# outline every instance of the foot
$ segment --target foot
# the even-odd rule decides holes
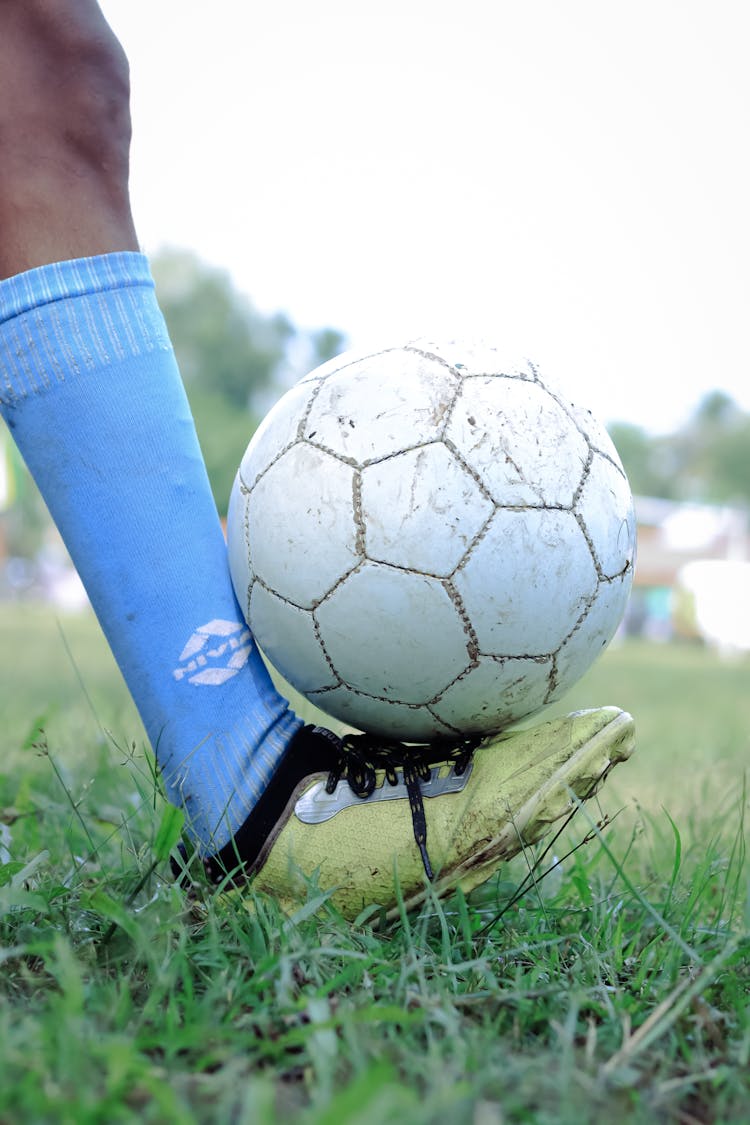
[[[254,887],[274,897],[285,910],[294,910],[305,898],[305,881],[315,874],[320,890],[331,890],[330,901],[350,920],[372,903],[395,915],[397,908],[396,879],[407,910],[421,905],[431,881],[433,892],[442,897],[460,886],[466,893],[490,877],[502,863],[545,835],[552,824],[575,811],[577,803],[595,794],[614,765],[627,759],[634,748],[634,723],[629,714],[612,707],[580,712],[527,729],[487,737],[474,747],[468,742],[451,749],[421,748],[413,761],[405,757],[396,764],[392,747],[374,752],[373,741],[344,743],[306,728],[298,737],[308,745],[293,744],[270,792],[232,844],[205,866],[213,881],[252,879]]]
[[[43,264],[114,251],[139,249],[127,197],[130,132],[128,66],[123,52],[94,0],[2,0],[0,7],[0,268],[1,279]]]

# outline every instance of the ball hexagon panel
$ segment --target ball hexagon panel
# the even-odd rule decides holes
[[[430,443],[368,466],[362,472],[361,497],[362,518],[365,529],[365,552],[372,559],[444,577],[450,575],[494,509],[492,502],[483,494],[478,484],[442,443]]]
[[[580,677],[604,650],[614,635],[625,610],[632,583],[632,569],[614,580],[601,582],[595,599],[586,614],[556,654],[555,659],[557,685],[549,697],[550,702],[560,698]]]
[[[531,381],[535,380],[535,370],[527,360],[508,361],[497,348],[483,341],[471,341],[453,340],[437,342],[427,336],[410,341],[408,347],[436,356],[454,368],[462,375],[486,375],[495,376],[501,374]]]
[[[317,636],[313,617],[310,611],[297,608],[269,591],[256,582],[251,591],[247,619],[256,641],[276,669],[302,693],[334,686],[338,681],[331,671]]]
[[[583,520],[591,541],[596,561],[602,575],[611,578],[622,573],[634,565],[636,542],[636,526],[631,492],[625,475],[617,466],[599,453],[594,453],[591,470],[585,481],[576,505],[576,512]]]
[[[551,657],[535,660],[524,658],[502,660],[490,657],[481,657],[477,663],[446,690],[431,706],[431,710],[448,725],[461,732],[480,732],[497,730],[515,719],[531,713],[543,705],[550,685]]]
[[[437,737],[455,736],[455,731],[445,725],[424,706],[413,706],[376,699],[360,694],[343,685],[330,691],[309,694],[310,701],[327,713],[343,722],[385,738],[416,742],[425,742]]]
[[[298,383],[285,394],[266,416],[257,429],[242,459],[239,470],[239,476],[242,484],[247,488],[252,488],[259,477],[284,449],[295,441],[310,400],[313,394],[313,388]]]
[[[313,403],[304,430],[305,438],[359,464],[384,457],[422,443],[437,439],[457,389],[458,379],[448,368],[415,353],[399,350],[382,354],[356,362],[329,377],[322,383]]]
[[[438,580],[368,561],[347,577],[316,609],[321,637],[333,665],[349,685],[371,695],[409,704],[425,703],[450,683],[469,662],[467,647],[468,638],[457,610],[446,591]]]
[[[365,350],[353,350],[342,353],[321,364],[297,382],[308,385],[320,383],[333,374],[363,360],[371,360],[377,358],[382,352],[375,352],[371,349]]]
[[[622,470],[622,464],[616,448],[605,427],[591,411],[583,408],[574,403],[565,402],[566,405],[579,428],[585,436],[592,449],[601,453]]]
[[[567,414],[540,384],[500,376],[492,378],[465,378],[445,433],[445,439],[452,442],[471,468],[482,478],[496,503],[503,506],[571,506],[589,456],[589,447]]]
[[[589,547],[572,512],[531,508],[521,511],[500,509],[496,511],[485,534],[456,572],[453,581],[475,630],[481,653],[508,656],[539,656],[553,653],[568,634],[596,589],[598,578]]]
[[[304,608],[311,608],[358,560],[353,502],[354,471],[341,461],[304,443],[296,443],[270,466],[246,498],[246,530],[251,571],[280,596]]]

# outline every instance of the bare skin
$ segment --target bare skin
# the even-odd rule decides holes
[[[95,0],[0,0],[0,279],[46,263],[115,251],[139,249],[129,203],[128,182],[130,131],[128,64],[123,50],[107,24]]]

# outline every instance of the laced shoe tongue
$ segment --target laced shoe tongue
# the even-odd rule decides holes
[[[435,878],[427,848],[427,827],[421,782],[430,782],[432,775],[431,764],[451,762],[459,775],[464,772],[480,739],[475,737],[451,747],[427,746],[410,746],[397,742],[387,742],[369,735],[349,735],[344,738],[339,761],[329,775],[326,786],[327,792],[332,793],[340,779],[345,779],[356,796],[366,800],[375,789],[377,769],[384,770],[386,782],[394,786],[398,784],[397,768],[401,770],[409,799],[414,835],[422,860],[426,877],[431,882]]]
[[[414,834],[421,856],[426,876],[429,881],[433,881],[434,875],[426,846],[427,828],[421,786],[420,772],[417,767],[410,765],[404,765],[403,774],[409,798]]]

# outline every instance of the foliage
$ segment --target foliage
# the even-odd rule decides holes
[[[23,559],[33,558],[43,546],[45,535],[50,523],[49,514],[38,490],[23,462],[4,421],[0,417],[0,458],[7,457],[8,470],[12,476],[11,492],[9,507],[5,508],[0,505],[0,561],[3,556],[3,549],[8,556]]]
[[[627,809],[601,836],[581,812],[567,847],[588,832],[593,838],[508,907],[526,868],[520,859],[467,901],[459,895],[387,927],[345,924],[324,902],[317,916],[304,904],[288,919],[264,896],[218,896],[199,881],[190,896],[173,885],[163,855],[175,831],[140,745],[140,728],[102,639],[85,617],[64,622],[66,645],[46,613],[1,606],[0,673],[9,693],[0,746],[7,768],[0,789],[0,1120],[47,1122],[274,1122],[443,1125],[524,1121],[552,1125],[746,1120],[750,1086],[750,1014],[748,1007],[750,928],[742,774],[747,758],[746,666],[722,665],[704,649],[624,645],[609,651],[566,704],[620,699],[634,710],[642,731],[639,755],[611,778],[602,800],[615,810],[634,777],[647,807]],[[726,773],[720,792],[707,783],[723,765]]]
[[[225,513],[233,480],[248,441],[267,405],[282,393],[290,382],[342,350],[345,337],[333,327],[301,332],[283,312],[264,316],[235,286],[227,272],[208,265],[186,250],[164,250],[153,258],[152,267],[160,304],[166,320],[195,420],[217,506]]]
[[[643,427],[632,423],[616,422],[609,425],[609,433],[617,449],[628,477],[634,495],[674,498],[679,485],[670,466],[669,447],[666,440],[652,437]]]
[[[215,501],[220,514],[225,515],[233,483],[242,457],[259,420],[256,415],[246,410],[237,410],[220,394],[194,389],[188,395]]]
[[[184,382],[189,390],[196,387],[205,393],[217,394],[238,410],[246,410],[254,392],[264,389],[271,383],[283,363],[288,345],[296,330],[282,313],[266,318],[256,311],[248,299],[236,291],[228,273],[206,265],[188,251],[166,250],[154,257],[152,266],[159,302],[168,325]]]
[[[668,435],[652,436],[643,428],[629,423],[615,423],[610,426],[610,434],[619,452],[635,494],[685,500],[750,505],[750,418],[725,392],[713,391],[704,398],[693,416],[680,430]]]

